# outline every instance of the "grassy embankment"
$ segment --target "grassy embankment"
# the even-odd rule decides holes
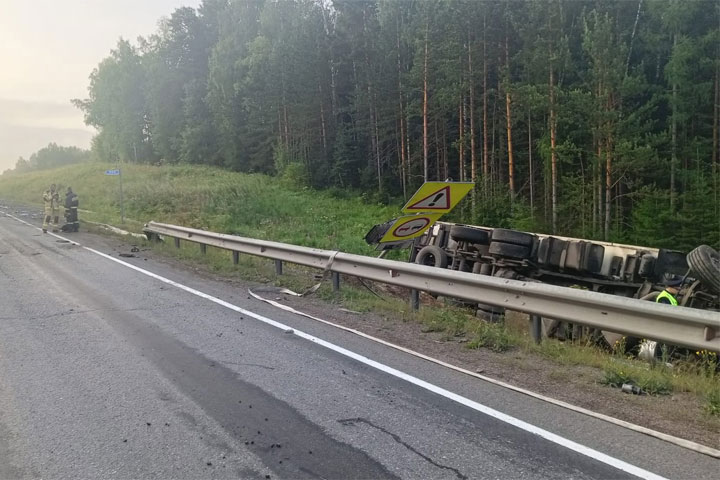
[[[40,206],[42,193],[53,181],[63,188],[70,184],[81,198],[81,219],[121,226],[132,231],[140,231],[144,223],[153,220],[257,238],[368,255],[374,252],[362,238],[369,228],[398,214],[399,206],[371,205],[356,197],[294,188],[274,177],[234,173],[207,167],[177,166],[158,167],[127,165],[122,169],[125,206],[125,223],[121,225],[120,212],[119,177],[103,175],[113,165],[87,164],[49,171],[0,176],[0,198]],[[468,348],[488,348],[498,352],[516,348],[551,359],[561,366],[585,365],[597,368],[597,381],[615,386],[630,382],[653,394],[692,392],[704,398],[705,412],[720,417],[720,391],[716,356],[701,353],[701,361],[683,362],[671,369],[661,364],[653,367],[608,353],[592,345],[563,343],[551,340],[535,346],[529,339],[526,326],[522,321],[503,325],[484,323],[460,308],[428,307],[417,313],[410,312],[405,298],[384,294],[378,297],[355,282],[346,282],[339,297],[325,284],[316,294],[357,311],[376,311],[406,321],[421,321],[426,332],[441,332],[447,340],[463,339]],[[227,252],[211,249],[203,256],[194,245],[184,243],[179,251],[170,245],[155,246],[166,254],[207,265],[212,271],[301,290],[315,282],[311,272],[299,267],[285,266],[286,275],[275,276],[271,261],[242,256],[240,265],[236,266],[229,262]]]

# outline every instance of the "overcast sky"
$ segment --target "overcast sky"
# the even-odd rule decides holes
[[[139,36],[146,36],[154,32],[159,18],[170,15],[174,9],[183,6],[197,7],[201,0],[0,0],[0,172],[12,167],[20,155],[26,158],[52,141],[67,147],[73,145],[88,148],[94,130],[84,125],[82,113],[70,104],[72,98],[86,98],[90,73],[115,45],[120,37],[134,41]]]

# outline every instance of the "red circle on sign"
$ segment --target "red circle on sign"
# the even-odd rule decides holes
[[[426,217],[422,217],[418,218],[414,218],[398,226],[393,230],[392,234],[393,236],[401,238],[410,236],[425,228],[430,222],[430,219]]]

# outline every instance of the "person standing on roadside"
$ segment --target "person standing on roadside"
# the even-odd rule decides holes
[[[71,187],[68,187],[66,194],[64,208],[65,206],[65,212],[66,224],[62,228],[63,231],[68,232],[78,232],[79,230],[78,210],[79,200],[77,195],[73,192]]]
[[[60,199],[59,194],[56,189],[56,185],[52,184],[49,190],[46,190],[43,195],[44,205],[44,219],[42,229],[43,233],[47,233],[47,229],[52,220],[53,223],[53,231],[58,232],[59,212],[59,205]]]

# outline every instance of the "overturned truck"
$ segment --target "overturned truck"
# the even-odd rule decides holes
[[[659,293],[671,282],[679,289],[677,296],[679,306],[720,312],[720,254],[708,245],[701,245],[688,254],[678,251],[530,233],[500,228],[487,228],[442,222],[438,222],[430,229],[411,243],[385,246],[380,248],[410,246],[410,261],[420,264],[505,278],[577,288],[648,301],[655,301]],[[613,346],[622,340],[627,349],[640,342],[611,332],[599,332],[551,319],[543,319],[543,331],[548,337],[576,338],[582,335],[591,335],[603,340]],[[504,313],[504,309],[479,302],[476,306],[479,315],[494,321]],[[651,341],[642,345],[643,355],[659,355],[659,347]],[[377,232],[371,231],[365,239],[371,243]]]

